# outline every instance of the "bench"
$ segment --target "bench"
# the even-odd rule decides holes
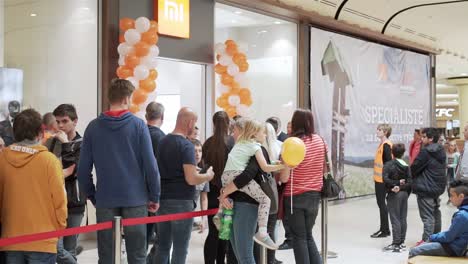
[[[467,264],[468,262],[468,257],[446,257],[426,256],[417,256],[408,260],[408,264]]]

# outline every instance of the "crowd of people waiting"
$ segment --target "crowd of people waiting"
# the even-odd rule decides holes
[[[134,89],[130,81],[118,79],[111,82],[108,93],[110,109],[89,123],[82,137],[76,130],[79,115],[72,104],[63,104],[43,116],[32,108],[20,112],[16,104],[12,105],[9,118],[0,123],[0,147],[0,218],[2,238],[81,226],[88,199],[95,206],[97,223],[111,221],[116,216],[132,218],[188,212],[193,211],[199,198],[201,210],[219,208],[219,213],[208,217],[208,233],[204,246],[205,263],[236,263],[249,264],[258,262],[260,245],[269,248],[267,258],[268,264],[281,263],[275,256],[275,231],[277,219],[282,219],[287,238],[279,248],[293,248],[296,263],[322,263],[321,258],[312,234],[320,203],[324,168],[328,148],[323,138],[315,133],[312,111],[299,109],[294,112],[286,134],[282,132],[279,118],[271,117],[264,123],[238,116],[232,121],[224,110],[213,114],[213,134],[203,145],[197,138],[197,113],[186,107],[179,110],[174,130],[166,135],[160,128],[164,121],[164,106],[153,101],[146,108],[146,123],[128,111]],[[381,228],[372,237],[385,237],[390,235],[387,206],[392,224],[393,243],[384,249],[398,252],[405,248],[407,202],[410,192],[416,193],[424,229],[422,242],[410,251],[410,257],[423,254],[461,256],[468,243],[468,186],[464,182],[468,177],[468,160],[456,152],[456,146],[450,142],[446,153],[438,141],[438,134],[432,127],[415,132],[415,138],[410,147],[410,165],[402,159],[405,149],[404,144],[394,144],[389,140],[391,127],[382,123],[376,132],[381,141],[375,158],[374,175],[377,202],[380,208]],[[123,228],[128,263],[180,264],[186,262],[193,223],[193,218],[154,224],[127,226]],[[1,248],[5,255],[0,263],[77,263],[77,256],[82,250],[75,236],[12,245]],[[281,143],[290,135],[301,138],[306,148],[305,159],[297,166],[291,169],[280,161]],[[448,173],[450,181],[449,194],[451,202],[460,209],[455,215],[449,231],[440,233],[439,196],[445,191]],[[97,238],[99,264],[113,263],[112,230],[101,230]],[[266,177],[274,177],[281,197],[277,212],[270,210],[272,201],[258,185]],[[219,239],[219,226],[222,208],[234,208],[232,232],[229,241]],[[468,139],[468,124],[465,128],[465,152]],[[147,252],[152,241],[154,246]]]

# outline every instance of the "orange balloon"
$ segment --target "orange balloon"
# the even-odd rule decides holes
[[[133,104],[139,105],[143,103],[147,100],[148,95],[147,92],[141,89],[137,89],[133,92],[132,99]]]
[[[139,81],[139,87],[145,91],[149,93],[153,92],[156,88],[156,82],[153,80],[149,78],[147,78],[147,79]]]
[[[125,56],[125,65],[132,69],[139,65],[140,63],[140,58],[137,56],[135,52],[131,52]]]
[[[245,54],[241,53],[237,53],[233,55],[233,59],[232,59],[235,64],[239,66],[240,65],[245,62],[246,58]]]
[[[241,103],[247,105],[247,106],[251,106],[252,104],[253,103],[251,98],[250,97],[248,98],[243,101],[242,102],[242,97],[241,99]]]
[[[226,73],[227,71],[227,66],[224,66],[218,63],[218,64],[215,65],[215,69],[214,67],[216,73],[221,74]]]
[[[117,75],[120,79],[125,79],[129,77],[133,76],[133,69],[126,66],[119,66],[116,71]]]
[[[216,103],[220,108],[225,108],[228,104],[228,98],[226,97],[220,96],[222,97],[217,98]]]
[[[227,46],[228,45],[236,45],[235,41],[230,39],[229,39],[225,41],[225,45]]]
[[[234,117],[237,113],[236,108],[232,106],[229,106],[225,108],[226,113],[227,113],[230,118]]]
[[[124,34],[119,34],[119,43],[121,43],[125,42]]]
[[[227,86],[229,86],[234,80],[234,78],[228,74],[226,73],[225,73],[221,75],[221,83]]]
[[[129,18],[122,18],[119,23],[119,28],[124,32],[130,29],[136,28],[135,27],[135,21],[133,19]]]
[[[152,20],[150,22],[150,29],[149,31],[155,30],[154,31],[158,32],[158,23],[156,21]]]
[[[240,89],[240,85],[235,81],[233,81],[230,86],[231,89],[238,89],[239,90]]]
[[[239,66],[239,71],[242,72],[246,72],[249,68],[249,64],[246,62],[240,65]]]
[[[250,90],[246,88],[241,88],[243,89],[240,89],[239,95],[241,99],[244,98],[250,98],[251,94]]]
[[[240,90],[239,88],[235,88],[233,86],[229,92],[230,95],[239,95],[240,91]]]
[[[136,56],[141,57],[143,57],[149,54],[150,49],[150,45],[142,40],[134,45],[134,48]]]
[[[140,107],[138,105],[132,104],[131,104],[129,108],[130,109],[128,110],[134,114],[140,111]]]
[[[156,80],[158,76],[158,74],[157,70],[153,69],[150,69],[149,77],[148,78],[152,80]]]
[[[159,38],[157,32],[157,30],[150,30],[152,29],[148,30],[148,31],[141,34],[141,40],[151,45],[153,45],[157,44]]]
[[[233,44],[235,45],[227,45],[226,48],[226,53],[231,56],[232,56],[237,53],[238,53],[238,50],[237,45]]]

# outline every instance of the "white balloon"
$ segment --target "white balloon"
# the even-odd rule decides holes
[[[221,83],[219,83],[217,84],[218,92],[219,94],[223,94],[229,92],[229,87],[226,86]]]
[[[152,45],[150,48],[149,54],[147,55],[154,57],[158,57],[160,52],[159,47],[155,45]]]
[[[142,33],[148,31],[150,28],[150,20],[145,17],[140,17],[135,20],[135,28],[138,32]]]
[[[224,53],[226,48],[225,44],[221,43],[217,43],[216,45],[215,43],[214,51],[215,49],[215,53],[219,54]]]
[[[133,48],[132,46],[126,43],[123,43],[119,44],[117,49],[119,54],[119,55],[124,56],[128,54]]]
[[[243,117],[249,117],[251,115],[250,110],[248,106],[243,104],[240,104],[236,106],[236,108],[237,114]]]
[[[227,55],[223,55],[223,57],[222,55],[219,61],[220,64],[224,66],[227,66],[233,63],[233,62],[231,57]]]
[[[134,77],[128,77],[126,80],[130,81],[135,88],[135,89],[139,88],[139,81]]]
[[[135,29],[130,29],[125,32],[124,37],[127,43],[131,45],[133,45],[140,41],[141,39],[141,34]]]
[[[232,95],[228,97],[228,101],[231,106],[235,106],[235,107],[239,105],[241,101],[240,97],[236,95]]]
[[[239,67],[235,64],[233,63],[229,65],[227,69],[228,74],[232,76],[236,76],[239,72]]]
[[[158,61],[157,57],[156,57],[149,55],[144,57],[143,57],[141,61],[141,65],[145,65],[146,67],[150,69],[155,68],[158,66]]]
[[[242,87],[240,88],[245,88],[249,86],[248,78],[247,78],[245,73],[243,73],[239,72],[238,74],[234,76],[234,80]]]
[[[120,56],[118,62],[119,66],[123,66],[125,63],[125,57],[124,56]]]
[[[149,74],[149,70],[147,66],[145,65],[139,65],[135,67],[134,72],[134,76],[136,80],[143,80],[147,78],[148,78]]]

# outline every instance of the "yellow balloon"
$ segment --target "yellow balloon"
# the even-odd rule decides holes
[[[306,147],[303,141],[300,139],[296,137],[291,137],[284,141],[284,142],[282,146],[282,152],[281,156],[284,163],[291,167],[297,166],[298,165],[304,160],[306,152]]]

